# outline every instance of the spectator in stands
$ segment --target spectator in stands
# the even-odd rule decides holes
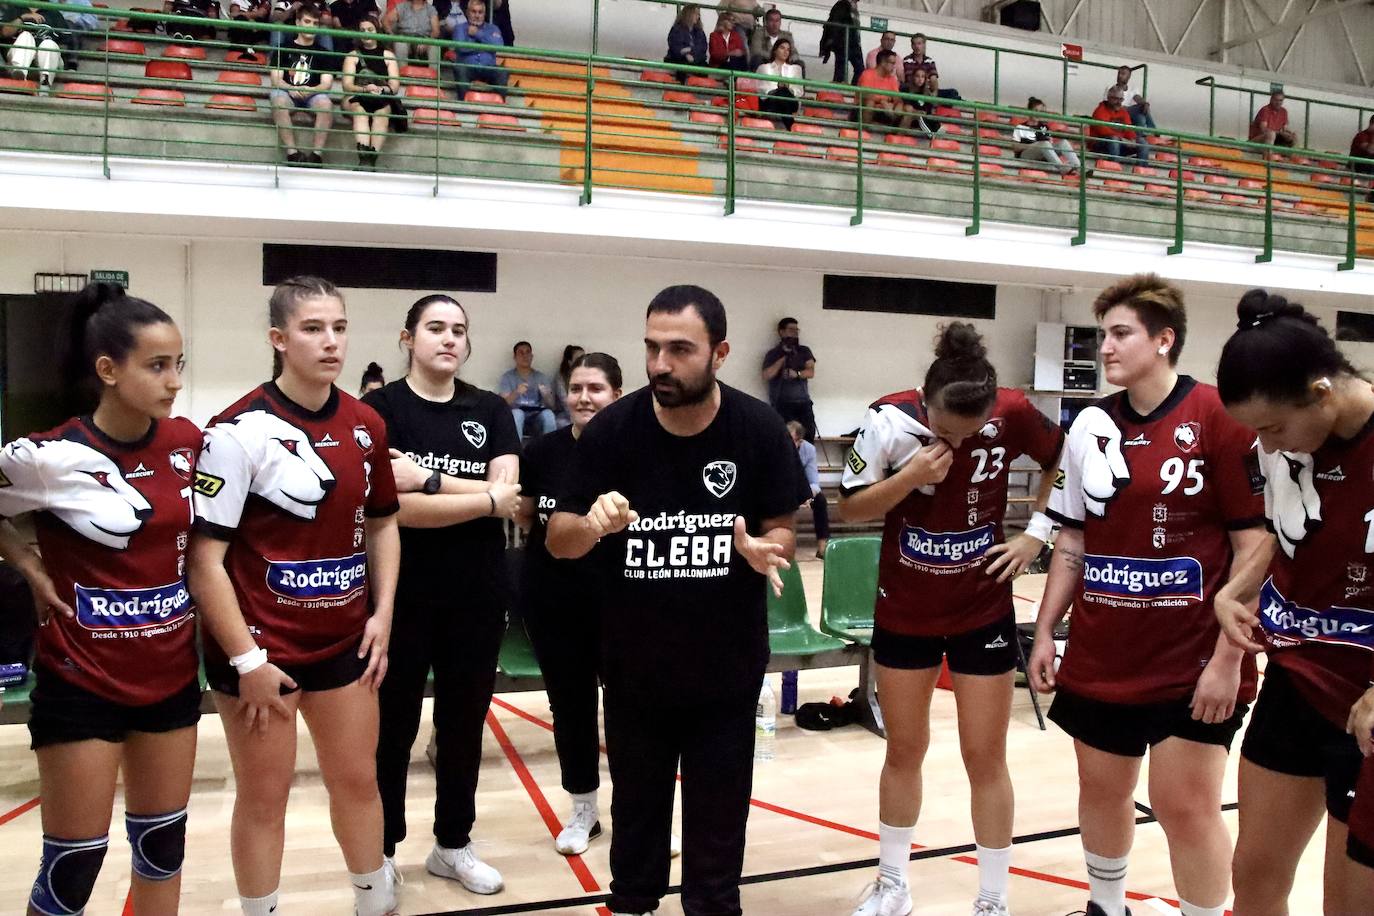
[[[307,8],[313,10],[317,25],[327,27],[333,21],[326,7],[321,6],[316,0],[274,0],[273,10],[270,18],[272,22],[290,26],[301,25],[299,18],[302,11]],[[333,51],[332,35],[316,35],[315,45],[321,50],[328,52]],[[287,42],[287,33],[275,31],[270,34],[270,44],[274,49]]]
[[[1356,176],[1374,176],[1374,116],[1372,116],[1366,128],[1355,135],[1352,139],[1349,155],[1359,160],[1351,163],[1352,171]],[[1372,188],[1368,197],[1369,202],[1374,203],[1374,188]]]
[[[916,107],[895,96],[870,94],[866,92],[859,92],[855,111],[855,121],[864,124],[908,130],[919,113]],[[857,85],[862,90],[882,90],[897,92],[901,90],[896,76],[897,54],[889,50],[878,53],[875,68],[862,71]]]
[[[334,102],[329,93],[333,85],[332,60],[329,54],[316,43],[316,36],[311,30],[294,34],[292,41],[274,49],[271,64],[271,101],[273,117],[288,163],[317,167],[323,164],[322,150],[327,140],[327,132],[333,121]],[[314,113],[314,135],[311,151],[303,151],[297,148],[291,118],[298,109]],[[304,6],[296,13],[297,24],[306,29],[313,29],[319,25],[319,13],[314,6]]]
[[[781,29],[782,13],[775,8],[770,10],[764,15],[762,28],[755,28],[750,37],[750,68],[755,69],[772,58],[772,50],[777,41],[785,39],[791,46],[791,57],[788,62],[802,67],[804,74],[804,63],[796,48],[795,41],[790,31]]]
[[[938,131],[944,123],[933,115],[936,103],[929,101],[911,103],[916,115],[912,123],[913,129],[922,132],[928,137]],[[912,73],[910,79],[903,88],[906,92],[916,95],[928,95],[928,83],[930,71],[922,67],[917,67]]]
[[[1154,129],[1156,125],[1151,114],[1149,102],[1140,94],[1131,88],[1130,83],[1133,70],[1125,64],[1117,69],[1115,86],[1121,90],[1125,109],[1136,127],[1143,127]],[[1149,143],[1148,136],[1137,132],[1136,137],[1137,143]],[[1109,93],[1112,87],[1108,87]]]
[[[717,6],[717,11],[731,14],[733,27],[740,32],[747,46],[750,39],[757,26],[759,18],[765,16],[766,8],[753,0],[720,0]]]
[[[708,62],[711,67],[742,71],[747,69],[747,52],[744,41],[739,31],[734,29],[732,15],[728,13],[719,13],[716,27],[709,37],[708,46]]]
[[[388,10],[383,21],[385,31],[395,35],[416,38],[440,38],[439,18],[430,0],[405,0]],[[413,45],[407,41],[396,41],[391,47],[399,65],[405,67],[413,51],[420,57],[428,61],[429,66],[437,70],[439,66],[440,48],[435,44]]]
[[[801,86],[781,84],[774,80],[759,80],[757,85],[760,95],[760,109],[764,113],[775,117],[789,131],[793,124],[793,118],[799,107],[798,96],[802,94]],[[804,76],[801,66],[788,62],[795,51],[790,40],[783,38],[775,42],[772,51],[772,58],[759,66],[756,71],[761,75],[799,79]]]
[[[876,63],[877,55],[883,50],[895,51],[895,47],[897,39],[896,33],[890,31],[886,31],[881,35],[879,46],[869,51],[866,57],[865,62],[866,69],[872,69],[876,67]]]
[[[386,383],[382,367],[374,361],[369,363],[361,377],[358,397],[360,398],[372,391],[384,387]]]
[[[501,34],[504,47],[515,47],[515,39],[508,0],[484,0],[487,4],[487,20],[497,27]],[[441,20],[446,19],[450,14],[446,8],[440,11]],[[461,4],[466,14],[466,9],[473,0],[462,0]],[[447,5],[450,0],[439,0]],[[436,2],[436,9],[440,6]]]
[[[343,30],[360,31],[360,24],[370,17],[377,17],[375,25],[379,24],[381,13],[374,0],[334,0],[330,5],[330,12],[336,28]],[[343,55],[351,52],[355,46],[354,40],[347,38],[340,38],[335,41],[335,50]]]
[[[799,343],[799,324],[794,317],[783,317],[776,326],[780,342],[763,357],[762,378],[767,385],[769,402],[785,421],[798,421],[804,428],[804,440],[813,441],[815,434],[815,422],[808,381],[815,376],[815,358],[810,348]],[[895,52],[893,58],[895,70]]]
[[[7,58],[13,76],[18,79],[32,80],[34,76],[30,71],[36,64],[38,84],[45,90],[53,85],[56,73],[64,69],[62,41],[66,23],[59,12],[15,5],[0,14],[0,37],[12,42]]]
[[[1115,159],[1137,156],[1143,163],[1148,161],[1148,145],[1135,142],[1136,135],[1129,115],[1123,107],[1123,93],[1118,86],[1109,87],[1105,100],[1099,103],[1092,115],[1093,120],[1099,122],[1090,126],[1088,132],[1092,138],[1091,145],[1094,152]]]
[[[511,408],[517,431],[523,438],[528,420],[534,420],[535,427],[532,436],[553,432],[556,428],[556,419],[553,409],[555,404],[552,383],[546,375],[532,367],[532,345],[527,341],[518,341],[513,348],[514,366],[501,376],[497,391]]]
[[[817,452],[815,446],[805,438],[805,428],[799,421],[788,421],[786,425],[795,447],[807,482],[812,494],[810,505],[813,517],[813,525],[817,542],[816,556],[823,559],[830,533],[827,499],[821,489],[817,459]]]
[[[257,62],[259,53],[255,46],[269,43],[272,35],[277,35],[281,33],[269,33],[255,29],[230,27],[227,31],[228,41],[240,48],[241,54],[240,60],[247,62]],[[229,20],[236,22],[263,22],[270,19],[273,9],[273,0],[230,0],[229,9]]]
[[[709,51],[707,37],[702,27],[700,7],[696,4],[687,4],[680,8],[674,24],[668,33],[668,51],[664,59],[668,63],[706,66]],[[679,74],[679,79],[685,82],[687,74]]]
[[[940,88],[940,77],[938,71],[927,70],[925,94],[943,99],[962,100],[962,96],[955,88]]]
[[[164,12],[178,16],[217,20],[221,18],[221,8],[218,0],[164,0]],[[216,38],[216,27],[212,24],[202,26],[183,23],[168,23],[167,33],[173,40],[198,42],[211,41]]]
[[[342,86],[346,96],[342,106],[352,117],[359,167],[365,170],[375,170],[379,156],[386,139],[400,90],[399,67],[392,51],[382,46],[375,37],[362,38],[358,45],[343,61]],[[374,37],[380,29],[376,14],[362,20],[358,25],[359,31]]]
[[[903,60],[903,85],[910,84],[916,69],[922,68],[929,72],[938,73],[938,68],[935,61],[926,55],[927,37],[922,33],[917,33],[911,37],[911,45],[912,51]]]
[[[1253,142],[1292,148],[1296,142],[1295,134],[1287,129],[1288,113],[1284,107],[1285,94],[1280,90],[1272,93],[1269,102],[1256,113],[1249,132],[1249,140]]]
[[[833,82],[846,83],[846,64],[853,64],[853,81],[856,85],[865,66],[862,48],[860,21],[857,5],[858,0],[837,0],[831,9],[822,32],[819,49],[822,63],[828,62],[831,56],[835,57]]]
[[[487,20],[487,6],[484,0],[469,0],[465,19],[455,7],[446,24],[454,40],[480,44],[483,48],[457,51],[454,72],[460,97],[476,83],[485,84],[484,88],[504,96],[509,76],[506,70],[497,64],[496,52],[486,49],[505,46],[500,28]]]
[[[557,428],[561,429],[571,425],[571,417],[568,406],[568,394],[571,377],[572,367],[581,356],[585,354],[585,349],[579,345],[570,344],[565,347],[555,381],[554,393],[555,404],[554,408]]]
[[[63,12],[63,16],[67,24],[73,29],[84,31],[95,31],[103,29],[99,19],[93,12],[87,13]],[[63,0],[67,5],[93,8],[92,0]]]
[[[1080,162],[1069,141],[1064,137],[1053,138],[1047,126],[1039,116],[1044,109],[1044,102],[1036,97],[1029,97],[1026,107],[1033,113],[1025,122],[1014,127],[1012,137],[1018,145],[1014,152],[1017,158],[1026,161],[1041,161],[1047,163],[1062,174],[1068,175],[1076,173],[1080,167]]]

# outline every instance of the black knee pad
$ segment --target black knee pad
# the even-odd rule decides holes
[[[184,859],[187,812],[185,808],[177,811],[158,815],[142,815],[126,814],[126,830],[132,853],[132,866],[134,873],[148,880],[158,881],[170,879],[180,872]]]
[[[108,848],[108,835],[93,839],[71,840],[44,835],[40,870],[31,892],[30,905],[39,912],[52,916],[80,916],[88,901]]]

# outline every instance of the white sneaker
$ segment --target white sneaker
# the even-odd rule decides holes
[[[493,867],[481,861],[470,842],[467,846],[457,849],[451,849],[435,845],[426,859],[426,868],[428,872],[440,877],[456,880],[466,889],[473,893],[486,895],[495,894],[503,889],[504,883],[501,874]]]
[[[670,834],[670,858],[677,858],[681,856],[682,850],[682,843],[680,835],[675,832]]]
[[[1005,904],[994,903],[983,899],[979,899],[974,901],[971,916],[1010,916],[1009,910]]]
[[[852,916],[907,916],[911,913],[913,906],[908,886],[905,882],[897,883],[879,874],[877,880],[866,887]]]
[[[388,878],[394,886],[398,887],[406,883],[396,864],[394,856],[388,857],[384,856],[384,867]]]
[[[566,824],[555,840],[555,849],[564,856],[581,855],[587,851],[590,841],[602,835],[602,829],[597,814],[597,808],[594,804],[575,803],[572,819]]]

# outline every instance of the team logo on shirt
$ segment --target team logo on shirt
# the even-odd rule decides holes
[[[484,425],[476,421],[468,420],[461,423],[461,431],[469,443],[476,449],[481,449],[487,440],[487,431]]]
[[[703,469],[702,474],[705,487],[714,497],[721,498],[733,489],[737,476],[737,469],[734,462],[726,460],[718,460],[708,463]]]
[[[847,457],[847,465],[851,472],[857,475],[861,473],[866,469],[867,465],[866,461],[860,456],[856,449],[851,448]]]
[[[188,448],[179,448],[172,451],[169,455],[169,462],[174,472],[184,480],[191,481],[194,476],[193,472],[194,456],[192,450]]]
[[[263,410],[242,413],[231,422],[252,432],[249,439],[266,443],[262,461],[253,480],[251,492],[262,497],[284,511],[304,520],[314,520],[319,506],[336,484],[334,474],[315,451],[308,435],[276,415]],[[214,492],[224,485],[219,480]],[[200,489],[199,472],[196,489]]]
[[[1313,460],[1311,454],[1280,452],[1270,458],[1275,473],[1266,475],[1266,505],[1272,526],[1280,545],[1288,557],[1292,558],[1297,545],[1322,524],[1321,499],[1315,488]]]
[[[1085,596],[1094,596],[1110,604],[1122,600],[1179,605],[1202,600],[1203,581],[1202,566],[1194,557],[1147,558],[1095,555],[1084,556],[1083,577]]]
[[[183,580],[161,586],[129,589],[90,588],[75,584],[75,608],[77,621],[83,628],[94,631],[133,630],[166,625],[185,616],[192,606],[191,598]]]
[[[1196,421],[1189,421],[1176,425],[1173,435],[1174,441],[1178,448],[1186,453],[1191,452],[1198,444],[1200,440],[1201,424]]]
[[[1001,435],[1004,428],[1004,419],[1000,417],[995,417],[991,419],[980,429],[979,434],[982,439],[990,442],[995,440]]]
[[[1278,647],[1290,646],[1308,642],[1342,645],[1374,651],[1374,611],[1358,608],[1334,606],[1318,610],[1304,607],[1284,597],[1274,585],[1272,578],[1265,581],[1259,600],[1261,626],[1270,642]]]
[[[1083,457],[1082,484],[1086,510],[1098,517],[1104,517],[1107,506],[1130,481],[1130,472],[1123,455],[1121,432],[1108,413],[1097,407],[1087,407],[1080,413],[1079,419],[1090,440]]]
[[[309,603],[314,602],[343,603],[362,590],[367,584],[367,557],[364,551],[348,557],[289,561],[269,561],[266,576],[267,585],[274,594],[290,602]]]
[[[11,472],[16,475],[13,483],[25,487],[31,483],[16,476],[20,470],[31,470],[36,476],[42,468],[43,481],[36,479],[31,482],[35,489],[46,488],[64,495],[63,506],[51,509],[52,514],[87,539],[117,550],[126,549],[133,534],[137,533],[153,512],[151,505],[125,478],[118,467],[106,456],[85,444],[71,440],[59,439],[36,442],[23,437],[10,443],[5,449],[13,455],[28,451],[34,456],[31,460],[17,462]]]
[[[899,543],[901,557],[923,568],[941,570],[961,569],[974,565],[982,559],[988,548],[993,545],[995,537],[995,526],[990,524],[960,532],[932,532],[917,526],[904,526]],[[977,513],[971,513],[975,519]]]
[[[368,429],[363,425],[354,426],[353,435],[355,442],[364,455],[371,454],[373,447],[373,439]]]
[[[138,479],[153,476],[155,472],[147,467],[143,462],[139,462],[135,469],[125,473],[125,479]]]
[[[326,432],[322,439],[313,443],[315,448],[319,448],[338,447],[340,443],[327,432]]]

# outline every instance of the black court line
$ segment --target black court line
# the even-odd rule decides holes
[[[421,916],[509,916],[582,906],[595,906],[607,902],[610,894],[599,894],[532,902],[426,913]],[[877,867],[878,858],[868,858],[795,869],[744,876],[741,880],[741,886],[761,884]],[[1079,835],[1082,828],[1075,826],[1033,833],[1013,838],[1013,846],[1021,846],[1043,841]],[[909,857],[913,861],[967,854],[975,851],[975,844],[969,843],[944,847],[916,850]],[[1137,826],[1156,822],[1152,813],[1145,813],[1135,819]],[[681,885],[671,885],[664,896],[672,896],[681,893]],[[1222,811],[1232,811],[1238,807],[1237,802],[1222,805]],[[1137,803],[1137,807],[1149,812],[1148,808]]]
[[[1145,805],[1138,801],[1134,801],[1134,806],[1137,811],[1152,818],[1154,817],[1153,811],[1149,806]]]

